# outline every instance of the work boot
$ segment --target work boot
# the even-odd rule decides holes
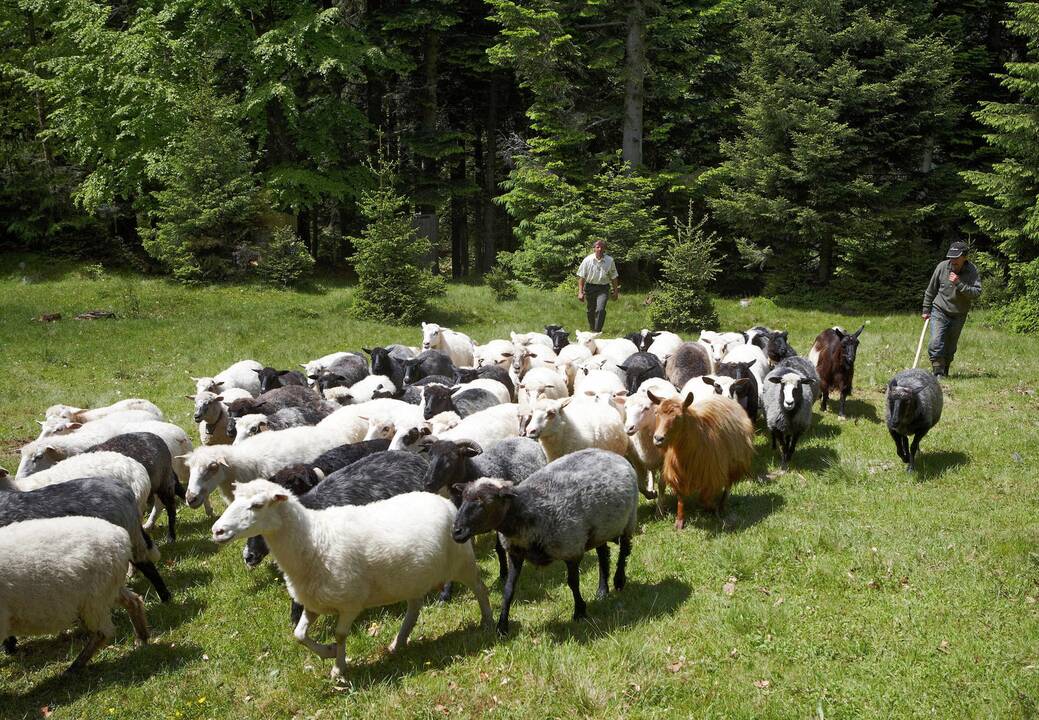
[[[946,366],[940,361],[932,361],[932,372],[935,377],[942,377],[947,375]]]

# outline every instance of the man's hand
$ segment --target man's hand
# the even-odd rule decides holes
[[[954,271],[950,271],[949,278],[950,282],[955,284],[955,283],[959,282],[959,275]]]
[[[579,301],[584,301],[585,297],[584,291],[579,290],[577,296],[577,297]]]
[[[921,317],[926,320],[930,318],[930,313],[923,313]]]
[[[612,295],[611,295],[613,300],[617,300],[619,297],[619,290],[615,288],[612,291]]]

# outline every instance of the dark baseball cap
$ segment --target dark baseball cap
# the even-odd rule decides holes
[[[946,256],[948,258],[957,258],[966,255],[968,252],[968,247],[966,243],[958,241],[952,243],[950,246]]]

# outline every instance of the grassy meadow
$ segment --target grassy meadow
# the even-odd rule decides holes
[[[154,640],[136,651],[125,612],[115,611],[119,637],[76,679],[59,674],[83,645],[78,633],[24,640],[16,657],[0,656],[0,718],[380,718],[1025,718],[1039,713],[1039,495],[1036,472],[1039,455],[1039,345],[1034,338],[1008,335],[975,312],[964,332],[941,423],[923,442],[916,475],[905,474],[883,422],[883,387],[894,372],[911,364],[921,322],[915,314],[854,316],[780,306],[756,297],[746,307],[729,299],[718,303],[724,329],[760,324],[789,329],[792,346],[805,354],[818,331],[837,323],[852,329],[865,321],[848,421],[821,412],[785,475],[759,429],[754,476],[735,487],[724,522],[697,513],[680,534],[644,500],[625,590],[596,602],[594,553],[582,565],[590,620],[571,623],[572,601],[562,565],[524,568],[512,613],[513,634],[502,640],[479,628],[477,606],[468,590],[423,610],[409,647],[394,658],[385,652],[403,617],[403,604],[362,614],[348,642],[354,665],[346,686],[329,681],[330,661],[320,660],[292,639],[284,586],[270,561],[249,572],[240,559],[241,543],[217,550],[204,512],[181,508],[179,540],[162,545],[161,570],[175,598],[164,606],[138,576],[131,585],[144,595]],[[243,357],[286,368],[336,349],[421,340],[419,329],[381,325],[351,318],[351,288],[325,279],[300,292],[227,285],[190,290],[163,280],[116,274],[30,256],[6,256],[0,266],[0,464],[14,470],[19,445],[35,437],[45,408],[57,401],[91,407],[134,395],[149,398],[193,435],[190,375],[212,374]],[[522,289],[518,301],[498,304],[483,286],[452,285],[427,318],[466,332],[481,342],[554,322],[583,328],[584,306],[569,296]],[[648,325],[645,297],[628,295],[609,305],[606,333],[624,333]],[[477,545],[496,615],[502,598],[489,537]],[[77,321],[72,316],[91,309],[113,309],[118,320]],[[55,311],[65,319],[44,324],[33,319]]]

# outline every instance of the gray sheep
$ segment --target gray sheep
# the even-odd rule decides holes
[[[176,501],[177,497],[183,498],[186,492],[174,473],[172,456],[166,443],[154,433],[135,432],[121,434],[88,449],[87,452],[106,451],[116,452],[139,462],[148,472],[153,495],[152,502],[152,511],[145,525],[150,529],[154,524],[159,502],[165,508],[167,517],[167,540],[171,542],[175,541]]]
[[[547,565],[558,559],[567,565],[567,581],[574,598],[574,619],[586,617],[586,606],[579,589],[579,563],[586,550],[596,548],[600,575],[597,598],[603,598],[608,591],[609,557],[608,541],[617,541],[620,547],[614,582],[615,589],[622,589],[626,581],[625,568],[637,524],[638,486],[635,471],[624,458],[612,452],[596,449],[587,449],[559,458],[518,485],[501,479],[483,479],[462,486],[463,501],[455,520],[453,536],[458,543],[465,543],[475,534],[497,530],[504,540],[509,557],[509,573],[504,590],[502,609],[497,628],[500,634],[507,634],[510,609],[523,563],[527,559],[538,565]]]
[[[368,365],[363,355],[355,353],[349,353],[335,360],[318,374],[309,376],[311,380],[315,380],[322,391],[331,387],[349,387],[370,375]]]
[[[228,406],[228,413],[233,419],[248,414],[260,413],[266,415],[270,415],[284,408],[295,407],[311,407],[320,412],[326,411],[326,415],[337,409],[336,405],[330,404],[309,387],[287,386],[271,390],[255,398],[245,398],[233,401]]]
[[[886,423],[899,456],[906,464],[906,470],[911,473],[915,468],[915,459],[921,439],[940,421],[943,405],[943,394],[937,379],[929,372],[919,369],[908,369],[897,373],[887,385]],[[911,445],[909,441],[910,434],[914,436]]]
[[[625,385],[628,395],[632,395],[636,392],[643,382],[651,378],[657,378],[666,379],[664,369],[656,356],[648,352],[640,351],[629,356],[622,365],[617,365],[618,369],[625,373]]]
[[[710,353],[704,345],[698,342],[685,342],[680,345],[666,361],[665,370],[666,379],[670,381],[676,388],[682,388],[688,380],[711,373],[712,365]]]
[[[455,371],[455,366],[447,354],[438,350],[425,350],[415,358],[406,360],[403,380],[405,384],[410,385],[423,378],[430,375],[438,375],[452,378]]]
[[[774,450],[778,441],[781,453],[781,468],[786,469],[801,435],[810,427],[812,419],[812,407],[817,396],[819,381],[813,364],[801,357],[793,356],[784,360],[765,377],[764,406],[767,427],[771,433],[771,446]]]
[[[427,384],[422,387],[420,407],[423,411],[423,417],[427,420],[442,412],[454,412],[463,418],[480,411],[501,404],[498,398],[489,391],[478,388],[465,389],[460,392],[440,384]]]

